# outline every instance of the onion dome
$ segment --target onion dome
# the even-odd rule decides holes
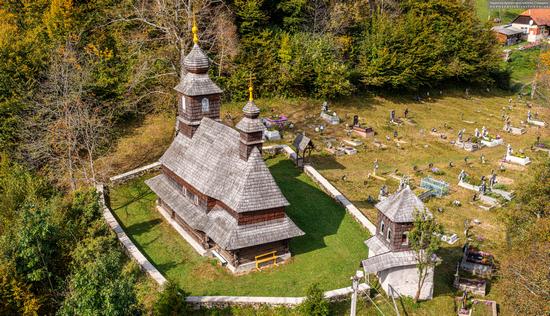
[[[245,133],[263,132],[265,130],[265,126],[264,126],[259,118],[260,110],[255,104],[253,98],[253,89],[251,85],[248,90],[249,92],[249,100],[243,108],[244,117],[236,126],[237,129]]]
[[[198,45],[198,28],[196,24],[195,18],[193,16],[193,26],[192,28],[194,45],[189,53],[184,59],[183,64],[185,68],[188,72],[195,73],[199,74],[208,72],[209,66],[209,58],[202,50]]]
[[[248,90],[249,90],[249,100],[243,108],[243,112],[246,118],[247,117],[252,118],[256,118],[259,116],[260,110],[255,104],[253,98],[253,88],[251,85]]]

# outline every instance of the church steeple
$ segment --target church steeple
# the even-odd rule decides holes
[[[199,46],[198,29],[194,15],[192,31],[194,44],[188,55],[184,58],[182,67],[188,72],[181,79],[179,84],[174,88],[178,93],[178,120],[177,127],[178,131],[191,138],[199,126],[202,118],[207,117],[216,120],[220,119],[221,94],[222,90],[209,78],[208,73],[210,62],[208,57]]]
[[[251,83],[248,90],[249,92],[249,100],[243,108],[244,117],[236,126],[240,133],[240,146],[239,151],[241,159],[247,161],[254,147],[258,148],[260,152],[262,151],[264,126],[259,118],[260,110],[254,103],[253,94],[253,88]]]

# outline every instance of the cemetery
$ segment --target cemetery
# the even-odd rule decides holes
[[[254,219],[239,214],[241,220],[267,224],[250,226],[258,237],[244,248],[233,248],[222,239],[224,229],[238,229],[238,225],[217,228],[210,216],[221,216],[223,210],[215,208],[205,217],[203,226],[195,226],[198,217],[184,218],[178,222],[192,239],[180,238],[162,218],[176,218],[184,214],[155,211],[157,207],[169,210],[182,204],[173,197],[180,194],[175,191],[165,192],[172,184],[164,180],[174,176],[165,165],[159,175],[148,175],[112,188],[111,202],[115,215],[125,230],[161,272],[181,284],[194,284],[189,290],[195,295],[302,295],[306,284],[319,280],[323,288],[343,287],[355,270],[355,263],[361,262],[364,271],[380,283],[386,295],[414,296],[415,258],[406,241],[415,208],[427,209],[446,229],[436,237],[442,242],[441,268],[430,270],[420,297],[429,304],[446,305],[454,296],[441,294],[442,289],[465,291],[477,296],[492,295],[487,286],[492,274],[494,256],[467,244],[474,240],[498,240],[504,233],[493,209],[514,198],[507,186],[522,175],[503,162],[529,164],[531,160],[521,153],[514,153],[510,144],[526,149],[532,138],[530,129],[510,140],[504,161],[497,147],[505,142],[499,135],[491,135],[488,130],[495,130],[503,123],[493,115],[485,115],[486,120],[479,120],[479,110],[471,109],[472,98],[465,98],[456,91],[423,107],[413,107],[400,100],[379,97],[347,100],[345,108],[339,102],[323,103],[320,116],[315,102],[305,101],[298,106],[291,104],[263,104],[252,99],[252,86],[249,102],[241,109],[227,113],[237,121],[235,132],[204,119],[198,129],[186,129],[184,120],[180,121],[182,133],[171,146],[191,146],[195,143],[182,137],[192,137],[202,147],[214,135],[234,135],[239,141],[234,166],[254,160],[257,165],[243,170],[260,170],[262,164],[256,149],[262,149],[263,144],[290,144],[296,155],[290,160],[267,147],[263,152],[265,163],[275,182],[264,193],[271,195],[277,185],[288,202],[280,210],[260,209]],[[302,171],[312,165],[330,183],[343,193],[377,229],[372,235],[360,227],[351,216]],[[268,231],[267,223],[280,216],[288,216],[287,233],[277,237],[283,230]],[[185,175],[172,155],[181,150],[169,149],[160,162]],[[505,97],[486,99],[486,113],[496,113]],[[198,207],[209,207],[209,197],[199,196],[194,187],[187,187],[186,192],[199,198]],[[477,223],[464,236],[459,233],[465,220]],[[212,254],[202,258],[193,247],[195,242]],[[469,110],[476,121],[464,122],[464,112]],[[225,149],[227,141],[215,142],[221,152],[232,152]],[[211,168],[210,173],[229,172],[229,176],[237,171]],[[450,147],[446,135],[457,134]],[[359,123],[359,117],[368,117],[369,124]],[[353,118],[351,127],[340,118]],[[403,118],[398,118],[395,112],[403,110]],[[507,179],[506,185],[497,182],[498,178]],[[365,106],[365,102],[380,104],[376,106]],[[455,109],[457,103],[462,104],[460,112]],[[478,178],[469,175],[490,174]],[[185,253],[185,261],[176,254]],[[458,186],[451,185],[458,176]],[[193,164],[202,160],[192,157]],[[519,115],[510,111],[508,117]],[[220,131],[208,133],[207,128]],[[467,127],[473,134],[465,135]],[[277,251],[266,251],[275,246]],[[166,251],[166,245],[175,250]],[[457,272],[453,266],[458,260]],[[251,188],[250,195],[257,196]]]

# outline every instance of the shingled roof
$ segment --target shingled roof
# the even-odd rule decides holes
[[[238,225],[236,219],[219,206],[215,206],[207,213],[195,205],[186,197],[181,192],[177,185],[165,175],[162,174],[145,181],[146,183],[162,200],[166,204],[191,227],[204,232],[221,247],[228,250],[232,250],[293,238],[304,234],[294,223],[287,215],[282,218],[246,225]]]
[[[295,139],[293,143],[293,146],[300,152],[306,149],[308,145],[314,146],[313,145],[313,143],[310,138],[306,136],[303,134],[298,134]]]
[[[261,156],[260,152],[255,148],[246,162],[239,158],[239,132],[227,126],[208,118],[203,118],[200,125],[192,139],[188,139],[183,135],[179,134],[159,161],[178,176],[205,195],[221,201],[236,212],[247,212],[289,206],[288,202],[281,192]]]
[[[392,268],[413,265],[415,265],[417,262],[414,252],[410,251],[403,251],[399,252],[388,252],[376,255],[366,259],[362,261],[362,265],[366,273],[374,273]]]
[[[420,199],[412,191],[408,185],[405,188],[397,193],[390,196],[384,200],[376,204],[375,207],[393,222],[400,223],[414,222],[414,215],[416,211],[421,211],[425,210],[429,213]]]

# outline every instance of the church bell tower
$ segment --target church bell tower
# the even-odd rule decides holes
[[[178,114],[176,127],[177,131],[192,139],[195,132],[198,128],[203,117],[207,117],[219,121],[220,117],[221,97],[222,91],[209,77],[208,73],[210,62],[208,57],[199,46],[198,31],[194,16],[192,29],[194,45],[188,55],[184,58],[182,67],[184,67],[187,73],[181,79],[178,85],[174,88],[177,92],[178,100]]]

